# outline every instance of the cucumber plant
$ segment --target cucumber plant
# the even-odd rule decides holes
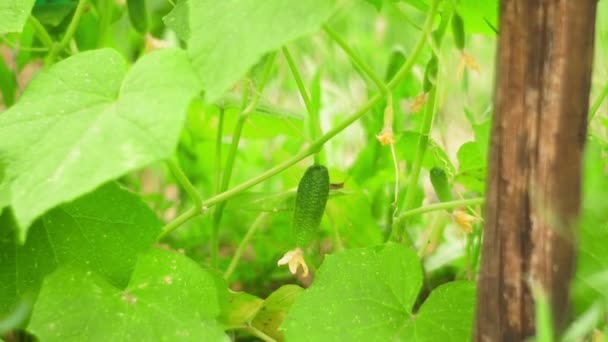
[[[485,187],[485,165],[490,123],[497,0],[474,6],[469,2],[445,0],[366,1],[308,0],[223,1],[209,0],[63,0],[9,1],[0,7],[0,339],[8,341],[156,340],[203,341],[443,340],[465,341],[471,338]],[[602,181],[607,145],[600,127],[590,154],[588,196],[606,196]],[[588,228],[583,236],[588,253],[581,256],[580,274],[593,281],[608,268],[594,257],[604,253]],[[602,317],[605,294],[582,280],[576,289],[576,315],[593,310],[595,317]],[[454,70],[454,47],[462,56],[466,41],[468,53],[480,59],[480,74],[460,80]],[[600,318],[584,329],[571,329],[568,336],[585,337],[607,328]],[[601,226],[602,207],[585,206],[585,226]],[[445,218],[457,208],[467,214],[468,232]],[[599,96],[591,126],[601,126],[605,113]]]

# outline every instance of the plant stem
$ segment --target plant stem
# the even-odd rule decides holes
[[[28,16],[28,20],[33,29],[36,36],[43,43],[46,48],[51,49],[52,49],[55,43],[49,34],[41,23],[32,15]]]
[[[194,185],[190,181],[176,161],[171,159],[166,161],[168,167],[179,183],[186,191],[191,199],[194,203],[194,207],[200,210],[202,209],[202,200],[200,195]]]
[[[444,215],[435,215],[426,231],[423,234],[423,240],[418,250],[417,254],[419,259],[422,260],[424,257],[429,246],[435,242],[436,236],[436,232],[442,229],[443,225]]]
[[[588,118],[588,122],[589,122],[593,119],[600,107],[604,100],[608,95],[608,82],[601,91],[599,95],[593,103],[590,110]]]
[[[229,185],[240,140],[243,128],[250,114],[256,107],[273,65],[275,59],[276,53],[271,53],[267,58],[263,74],[251,101],[249,105],[245,108],[245,104],[248,97],[246,92],[243,97],[243,102],[240,115],[234,129],[232,140],[221,181],[220,191],[226,191]],[[219,230],[225,203],[220,203],[214,212],[212,232],[211,233],[211,259],[213,267],[217,267],[219,247]]]
[[[345,52],[358,68],[362,70],[373,82],[379,90],[381,92],[385,94],[389,91],[387,87],[380,77],[364,62],[346,42],[341,36],[327,25],[323,25],[324,30],[342,49]]]
[[[276,340],[266,334],[254,327],[250,325],[249,325],[244,329],[253,335],[261,339],[262,341],[267,342],[277,342]]]
[[[421,207],[409,210],[404,212],[397,217],[397,221],[401,221],[408,217],[418,215],[429,212],[441,210],[446,210],[461,207],[472,206],[479,205],[484,203],[484,198],[479,196],[478,198],[450,201],[446,202],[442,202]]]
[[[416,156],[413,163],[408,184],[406,190],[403,207],[405,211],[413,208],[415,197],[415,190],[418,184],[422,164],[428,145],[429,137],[435,112],[436,94],[436,86],[433,86],[428,95],[428,101],[426,106],[419,138],[417,148]],[[391,233],[391,240],[396,241],[401,241],[404,229],[402,220],[398,220],[393,226],[393,230]]]
[[[215,156],[216,162],[216,172],[215,183],[216,187],[215,192],[216,194],[220,192],[222,167],[221,168],[222,160],[222,140],[223,132],[224,112],[224,108],[221,108],[219,114],[219,120],[217,129],[216,142]]]
[[[196,216],[202,213],[200,207],[191,207],[186,211],[181,214],[173,220],[161,228],[161,231],[157,239],[157,241],[162,239],[166,237],[167,235],[187,221]]]
[[[101,18],[99,22],[99,32],[97,46],[99,48],[105,46],[108,33],[108,29],[111,25],[112,8],[113,4],[113,0],[98,0],[97,5],[98,10],[98,14]]]
[[[268,212],[262,212],[255,220],[250,226],[248,230],[237,248],[223,276],[225,280],[228,280],[234,271],[237,265],[240,260],[245,249],[255,232],[268,216]]]
[[[276,51],[269,54],[266,61],[263,72],[262,77],[259,82],[252,100],[242,113],[241,115],[248,115],[253,112],[256,108],[264,88],[272,70],[276,56]]]
[[[334,253],[335,252],[336,252],[344,250],[344,247],[341,238],[338,226],[336,225],[334,221],[335,221],[333,217],[328,213],[328,215],[331,220],[331,227],[333,235],[334,245],[332,249]]]
[[[86,4],[86,0],[79,0],[77,6],[66,31],[63,37],[59,43],[53,47],[46,61],[49,65],[53,64],[58,54],[64,50],[68,45],[70,41],[75,33],[79,23]]]
[[[285,45],[282,49],[283,54],[289,66],[291,72],[296,82],[299,91],[306,108],[309,118],[309,137],[311,141],[317,140],[317,127],[319,127],[319,119],[316,114],[314,109],[309,95],[307,91],[300,73],[287,47]],[[314,157],[315,161],[315,165],[320,163],[320,158],[318,153],[315,153]]]
[[[341,132],[369,111],[385,97],[379,93],[373,96],[358,110],[332,129],[320,137],[307,147],[295,155],[265,172],[238,185],[203,201],[202,205],[204,209],[225,201],[247,189],[256,185],[294,165],[303,159],[319,151],[322,146],[329,140]],[[432,28],[433,20],[437,11],[438,4],[438,0],[432,0],[421,36],[410,56],[388,84],[387,89],[392,89],[409,73],[426,42],[426,39]],[[169,230],[164,235],[171,231]]]

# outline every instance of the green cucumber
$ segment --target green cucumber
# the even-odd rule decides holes
[[[142,34],[146,33],[148,29],[148,21],[146,5],[146,0],[127,0],[127,4],[129,16],[131,23],[135,30]]]
[[[459,50],[463,50],[465,45],[465,40],[464,25],[462,17],[456,13],[454,13],[454,14],[451,21],[451,25],[454,38],[455,45]]]
[[[329,193],[329,174],[327,168],[321,165],[313,165],[308,168],[299,183],[296,196],[293,218],[293,232],[297,246],[303,248],[308,247],[314,239],[321,222],[325,208]]]
[[[438,61],[437,56],[433,55],[427,64],[424,75],[423,88],[424,93],[428,93],[435,84],[438,70]]]
[[[398,48],[394,48],[390,56],[389,60],[385,74],[385,81],[388,82],[392,79],[405,62],[406,58],[405,54],[402,49]]]
[[[442,168],[435,167],[430,170],[430,179],[433,187],[437,196],[441,202],[446,202],[452,200],[452,195],[450,185],[445,172]]]

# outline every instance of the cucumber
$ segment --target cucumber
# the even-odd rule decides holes
[[[303,248],[308,247],[314,239],[321,222],[325,208],[329,193],[329,174],[326,167],[321,165],[313,165],[308,168],[299,183],[296,196],[293,218],[293,232],[297,246]]]
[[[142,34],[146,33],[148,29],[148,20],[146,6],[146,0],[127,0],[128,13],[131,23],[135,30]]]
[[[444,170],[435,166],[434,168],[430,170],[430,179],[433,187],[437,196],[441,202],[446,202],[452,200],[452,194],[450,189],[450,185],[448,181],[447,176]]]
[[[437,58],[434,54],[427,64],[424,75],[423,88],[424,93],[428,93],[435,84],[438,70],[438,62]]]
[[[405,63],[406,59],[405,53],[399,48],[394,48],[390,56],[389,60],[385,74],[385,81],[388,82],[394,77],[397,72],[402,66]]]
[[[454,14],[451,21],[451,25],[454,38],[455,45],[459,50],[463,50],[465,45],[465,40],[464,25],[462,17],[456,13],[454,13]]]

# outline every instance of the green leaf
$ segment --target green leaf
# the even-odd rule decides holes
[[[0,4],[0,34],[3,34],[11,32],[21,32],[30,13],[34,4],[34,0],[3,0]]]
[[[468,282],[455,282],[446,284],[434,290],[416,314],[412,311],[422,285],[422,269],[414,251],[402,245],[386,245],[370,248],[349,250],[328,256],[319,270],[313,285],[297,298],[281,327],[288,341],[307,341],[311,340],[336,341],[390,341],[398,339],[405,341],[469,341],[473,316],[474,290],[473,284]]]
[[[222,311],[220,317],[220,323],[227,328],[231,328],[240,327],[251,322],[257,313],[263,306],[264,300],[245,292],[233,292],[231,291],[228,296],[227,303],[222,307]]]
[[[486,156],[480,150],[480,145],[476,142],[467,142],[461,146],[457,153],[457,156],[459,164],[458,172],[456,175],[455,180],[465,186],[469,190],[483,194],[485,191],[486,169]]]
[[[300,286],[288,284],[290,285],[284,285],[275,291],[265,300],[261,309],[257,314],[252,322],[252,326],[263,332],[276,340],[281,341],[284,339],[282,333],[278,330],[293,303],[304,290]]]
[[[13,105],[15,99],[15,95],[17,86],[15,74],[10,70],[4,59],[5,58],[0,58],[0,92],[1,98],[0,103],[4,103],[5,107],[9,107]]]
[[[372,208],[369,199],[362,193],[347,193],[346,195],[332,198],[327,202],[326,215],[330,219],[325,222],[326,229],[331,231],[336,228],[339,230],[341,237],[345,240],[345,244],[350,247],[363,247],[379,245],[384,241],[383,233],[372,213]]]
[[[163,49],[147,55],[141,59],[127,72],[125,60],[114,50],[104,49],[77,54],[45,70],[32,81],[17,104],[0,116],[0,149],[8,158],[8,174],[12,208],[20,228],[19,237],[23,242],[29,225],[44,212],[59,204],[73,199],[107,181],[166,157],[173,153],[188,105],[197,92],[198,84],[185,53],[176,49]]]
[[[428,148],[427,149],[422,163],[422,167],[429,170],[435,167],[443,168],[449,176],[454,173],[454,167],[446,153],[434,140],[429,138]],[[396,153],[398,159],[413,162],[416,157],[418,142],[420,136],[419,132],[405,131],[399,134],[397,143],[395,145]],[[385,153],[387,160],[390,156],[390,153]]]
[[[581,313],[588,309],[595,301],[600,300],[608,304],[608,253],[606,249],[608,242],[608,203],[606,199],[608,195],[608,160],[605,156],[608,148],[600,146],[597,142],[590,140],[585,149],[585,168],[583,190],[583,209],[578,232],[579,249],[577,255],[577,262],[575,278],[572,287],[572,294],[576,313]]]
[[[474,283],[466,281],[456,281],[444,284],[434,289],[416,314],[405,323],[399,335],[403,341],[442,341],[451,342],[470,341],[473,328],[473,321],[475,301],[475,290]]]
[[[303,129],[303,116],[284,110],[273,105],[267,101],[261,100],[255,111],[250,114],[244,125],[241,135],[243,138],[258,139],[267,139],[274,138],[281,135],[286,135],[298,138],[305,136]],[[224,106],[225,110],[224,115],[224,127],[231,128],[237,123],[240,113],[240,102],[237,106],[235,102],[229,102],[228,98],[225,98]],[[232,129],[224,129],[223,136],[230,136],[233,134]]]
[[[499,4],[498,0],[486,0],[482,1],[474,0],[460,0],[456,8],[458,12],[462,17],[464,21],[465,31],[468,33],[481,33],[493,36],[497,34],[494,30],[498,28],[498,22]]]
[[[227,339],[215,319],[220,314],[217,285],[212,274],[202,269],[193,261],[182,255],[162,250],[151,250],[139,258],[128,286],[124,289],[113,286],[92,272],[86,272],[73,267],[63,267],[45,279],[29,325],[29,329],[42,341],[220,341]]]
[[[183,0],[178,2],[177,9],[165,18],[165,24],[176,32],[187,42],[189,55],[196,70],[203,82],[207,102],[213,102],[246,73],[248,69],[260,59],[264,53],[275,50],[295,39],[317,31],[321,25],[331,14],[335,7],[335,0],[305,0],[297,1],[267,0],[262,3],[257,0],[228,0],[224,1],[208,0],[199,0],[195,1]]]
[[[7,210],[0,218],[0,277],[0,315],[8,310],[22,294],[29,292],[37,292],[44,277],[61,265],[74,265],[92,270],[103,276],[112,284],[123,287],[127,284],[136,262],[138,253],[148,248],[154,242],[160,231],[160,224],[154,212],[134,194],[121,188],[115,183],[108,183],[95,191],[70,203],[58,207],[47,213],[33,225],[24,246],[17,245],[14,236],[14,228]]]
[[[32,14],[43,24],[51,26],[56,26],[60,25],[69,14],[72,13],[76,6],[77,2],[73,1],[67,1],[65,2],[50,3],[40,4],[36,4],[33,9]]]

